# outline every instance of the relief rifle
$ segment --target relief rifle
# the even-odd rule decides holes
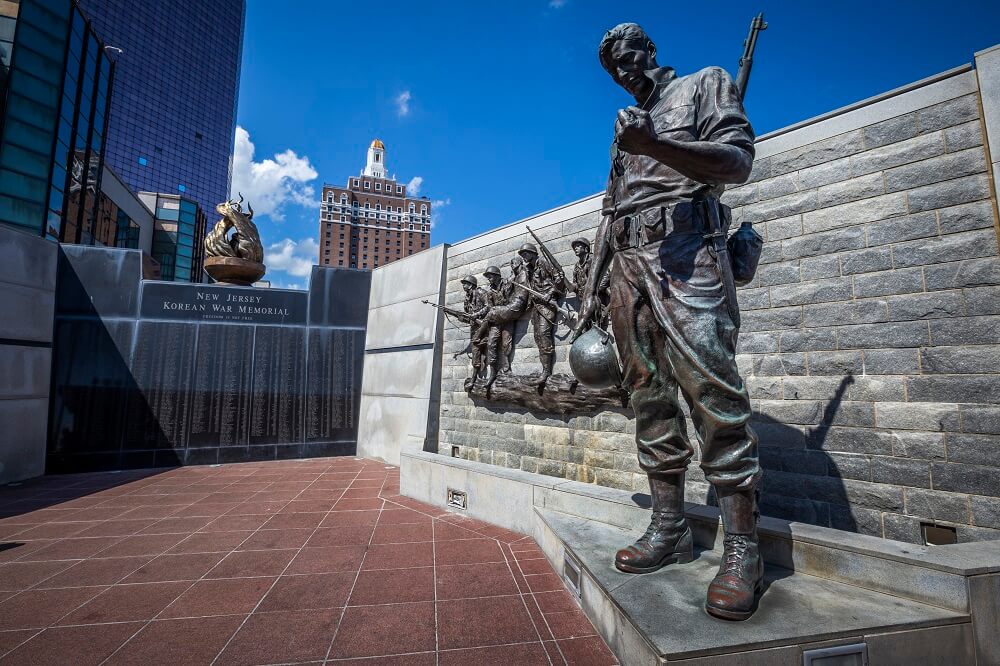
[[[545,257],[557,274],[563,289],[567,286],[565,274],[561,266],[554,256],[541,239],[537,236],[533,230],[526,226],[526,229],[538,245],[540,251]]]
[[[444,311],[443,312],[447,315],[455,317],[464,323],[473,324],[480,324],[483,319],[472,317],[464,312],[441,305],[435,304],[425,299],[420,302]]]

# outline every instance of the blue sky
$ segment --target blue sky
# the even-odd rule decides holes
[[[761,35],[745,107],[758,135],[972,61],[974,52],[1000,42],[1000,2],[957,0],[950,2],[696,2],[564,0],[513,0],[503,3],[455,2],[338,2],[303,0],[282,3],[248,0],[233,183],[254,203],[262,238],[268,247],[268,277],[277,286],[303,286],[316,255],[319,196],[323,182],[341,184],[363,167],[367,147],[374,136],[386,142],[388,170],[404,183],[419,177],[420,192],[437,203],[432,243],[451,242],[597,192],[605,183],[614,116],[629,100],[601,69],[595,51],[604,30],[622,21],[640,22],[658,45],[658,60],[684,74],[714,64],[735,74],[750,18],[761,9],[771,27]]]

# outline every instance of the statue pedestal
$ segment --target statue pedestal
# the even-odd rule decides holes
[[[217,283],[241,286],[250,286],[264,275],[266,268],[263,263],[250,261],[235,257],[206,257],[204,261],[205,270]]]
[[[604,487],[420,451],[404,450],[401,455],[401,494],[532,536],[622,664],[682,664],[686,666],[801,666],[805,653],[831,648],[865,650],[869,661],[836,661],[877,665],[946,664],[953,666],[1000,663],[1000,647],[995,638],[1000,606],[1000,541],[990,541],[941,546],[921,546],[767,517],[760,519],[761,553],[765,560],[765,588],[756,613],[746,622],[729,622],[709,616],[704,609],[706,589],[719,566],[723,540],[716,507],[688,504],[685,509],[695,537],[696,560],[643,575],[621,573],[614,566],[614,551],[633,542],[649,524],[649,495]],[[466,509],[456,510],[447,505],[448,489],[466,492]]]

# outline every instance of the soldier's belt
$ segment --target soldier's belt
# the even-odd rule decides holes
[[[699,202],[681,201],[669,206],[660,206],[645,209],[635,213],[616,217],[611,226],[611,246],[614,251],[636,248],[662,240],[670,234],[706,234],[709,230]]]

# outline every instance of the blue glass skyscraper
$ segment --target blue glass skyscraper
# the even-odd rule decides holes
[[[105,161],[133,190],[176,194],[197,201],[205,212],[213,211],[216,204],[226,199],[229,191],[245,17],[245,0],[77,0],[106,44],[123,50],[117,56]]]

